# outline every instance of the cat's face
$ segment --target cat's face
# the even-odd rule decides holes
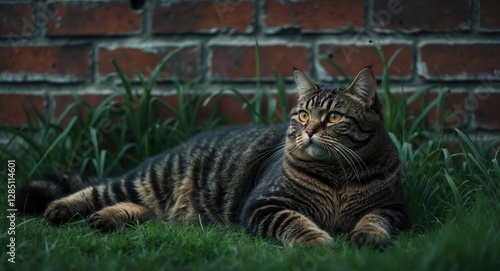
[[[299,93],[298,105],[290,111],[290,124],[287,135],[286,146],[288,152],[299,159],[320,161],[331,160],[337,161],[348,160],[354,156],[362,157],[370,140],[382,126],[380,107],[376,95],[376,80],[370,68],[361,71],[348,87],[335,89],[329,88],[315,84],[303,73],[295,69],[294,73]]]

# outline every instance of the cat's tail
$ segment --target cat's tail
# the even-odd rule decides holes
[[[38,180],[33,181],[17,189],[15,196],[15,203],[17,211],[27,215],[42,215],[49,204],[53,201],[69,195],[82,189],[103,182],[100,179],[80,176],[61,175],[63,176],[48,176]]]

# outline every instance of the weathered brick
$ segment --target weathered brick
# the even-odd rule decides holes
[[[222,124],[249,124],[252,120],[252,116],[250,112],[244,108],[241,102],[233,98],[226,96],[218,96],[212,98],[207,104],[200,108],[199,117],[198,121],[201,123],[206,120],[206,116],[209,116],[214,109],[216,114],[223,117]],[[153,105],[154,110],[158,119],[163,120],[174,117],[174,114],[159,103]],[[177,110],[179,107],[178,97],[174,95],[172,96],[163,96],[157,97]],[[296,103],[297,95],[294,91],[288,94],[288,102],[289,108],[293,107]],[[288,113],[284,116],[280,114],[279,108],[278,108],[275,115],[275,122],[280,123],[288,119]],[[267,99],[264,99],[262,108],[265,111],[267,107]],[[252,99],[252,95],[248,94],[245,98]],[[273,99],[278,99],[277,95],[273,93]],[[267,111],[262,114],[266,115]]]
[[[38,46],[0,47],[0,60],[0,81],[34,81],[63,82],[84,81],[90,79],[90,49],[88,45],[77,45],[75,46]]]
[[[159,5],[154,9],[153,20],[153,33],[158,34],[183,33],[190,32],[207,33],[221,31],[232,30],[236,32],[253,32],[254,5],[252,1],[231,1],[227,2],[217,1],[184,1],[176,3],[170,3],[166,6]]]
[[[413,32],[420,31],[443,32],[448,32],[460,30],[467,30],[471,28],[471,5],[470,0],[447,0],[439,1],[439,4],[432,0],[413,1],[407,0],[392,0],[388,1],[384,0],[374,0],[372,24],[376,30],[400,30]]]
[[[327,56],[345,72],[347,76],[352,77],[356,76],[359,71],[368,66],[371,66],[376,76],[382,76],[384,68],[384,64],[375,47],[370,45],[346,45],[320,44],[318,50],[319,54]],[[413,48],[406,44],[392,44],[388,45],[382,45],[382,50],[387,61],[398,49],[403,48],[392,63],[389,69],[389,75],[393,78],[398,79],[402,77],[410,77],[413,65]],[[317,60],[322,68],[326,71],[328,77],[323,79],[329,79],[332,77],[338,77],[342,75],[333,65],[324,60]]]
[[[500,153],[500,142],[499,144],[497,140],[497,143],[493,144],[491,144],[491,137],[488,137],[487,139],[487,143],[489,147],[490,145],[490,151],[489,153],[490,157],[497,157],[497,154]],[[495,138],[498,140],[498,137]]]
[[[72,105],[76,101],[74,95],[55,95],[53,97],[54,117],[58,119],[68,106]],[[101,103],[110,96],[106,95],[92,95],[79,95],[78,98],[79,100],[83,101],[92,107],[96,107]],[[70,117],[74,116],[77,112],[76,108],[74,108],[68,112],[66,116]],[[84,113],[86,112],[81,112]]]
[[[117,73],[111,61],[113,58],[130,79],[137,71],[144,76],[148,77],[161,60],[170,52],[177,48],[172,46],[149,46],[138,48],[121,47],[115,49],[99,48],[99,75],[106,76]],[[188,46],[183,48],[171,57],[167,62],[163,70],[159,75],[158,80],[163,80],[170,79],[171,74],[183,79],[195,78],[199,76],[199,46]]]
[[[211,75],[213,79],[254,79],[256,76],[256,57],[255,46],[244,46],[214,45],[209,48],[212,52],[211,67]],[[262,79],[275,79],[275,71],[279,72],[284,77],[289,77],[293,76],[293,65],[305,72],[308,72],[309,64],[309,51],[307,47],[303,46],[269,45],[260,45],[260,75]]]
[[[500,30],[500,16],[498,16],[500,9],[500,2],[498,1],[484,0],[480,0],[479,5],[480,11],[479,9],[480,15],[479,13],[480,19],[479,23],[480,25],[481,31],[490,32],[494,32],[492,31],[499,32]]]
[[[500,130],[500,119],[498,116],[498,110],[500,103],[500,93],[476,93],[473,98],[468,107],[473,112],[475,119],[476,124],[478,127],[490,130]]]
[[[141,31],[142,23],[141,14],[131,9],[128,3],[114,1],[110,2],[99,1],[67,2],[58,1],[53,3],[54,16],[48,16],[47,29],[47,35],[52,36],[69,36],[92,35],[116,35],[137,33]]]
[[[446,128],[457,128],[465,126],[469,120],[469,115],[466,106],[468,99],[468,93],[450,93],[444,96],[439,113],[437,106],[432,107],[430,111],[426,115],[426,121],[429,123],[430,127],[443,126]],[[424,109],[432,102],[438,98],[438,93],[430,92],[420,96],[406,108],[406,115],[411,116],[419,116]],[[404,95],[407,99],[414,94],[410,92],[405,94],[395,93],[395,97],[399,100]]]
[[[268,28],[267,31],[272,33],[282,30],[287,30],[291,28],[297,28],[304,32],[325,31],[338,31],[346,29],[360,29],[363,27],[364,7],[364,1],[360,0],[341,0],[323,1],[319,0],[297,1],[287,1],[267,0],[265,3],[265,24]]]
[[[26,110],[30,116],[33,125],[37,125],[35,110],[39,112],[42,116],[45,115],[44,104],[44,98],[40,95],[28,95],[6,94],[0,94],[0,107],[2,110],[2,114],[0,114],[0,124],[11,126],[19,127],[27,125]]]
[[[61,121],[61,126],[66,126],[70,121],[72,117],[77,116],[78,112],[81,112],[81,116],[85,119],[83,120],[86,121],[88,110],[88,108],[94,108],[101,104],[105,100],[110,97],[107,95],[86,94],[77,96],[78,99],[83,102],[79,108],[73,107],[67,112]],[[66,108],[76,102],[75,96],[71,95],[54,95],[52,101],[53,99],[53,110],[54,118],[57,119],[61,118],[62,115]],[[112,112],[116,113],[116,119],[113,119],[115,126],[120,124],[116,124],[116,120],[123,119],[125,118],[125,114],[127,114],[127,110],[120,108],[124,104],[121,97],[117,97],[112,101],[118,105],[117,110]]]
[[[29,3],[0,3],[0,37],[30,36],[34,32],[35,28],[33,22],[33,14],[32,5]]]
[[[225,116],[224,123],[235,123],[246,124],[251,122],[251,114],[243,109],[241,102],[226,96],[222,96],[218,97],[214,97],[209,103],[199,109],[197,121],[202,124],[214,109],[217,115]],[[158,119],[163,120],[176,117],[173,113],[160,103],[153,104],[154,111]],[[164,96],[156,97],[159,99],[173,107],[174,109],[179,110],[179,98],[175,95],[170,96]]]
[[[469,97],[468,93],[448,93],[443,98],[443,106],[442,111],[437,114],[437,108],[433,108],[428,114],[428,119],[433,126],[439,125],[443,125],[447,128],[457,128],[464,127],[469,121],[469,113],[466,105]],[[437,94],[433,94],[428,97],[428,103],[434,100]]]
[[[419,74],[427,79],[434,80],[457,80],[500,79],[500,75],[498,72],[498,64],[500,57],[500,44],[425,44],[420,47]]]

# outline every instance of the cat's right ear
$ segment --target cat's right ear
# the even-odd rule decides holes
[[[302,72],[294,67],[294,76],[300,96],[306,96],[314,92],[318,91],[318,86],[311,80]]]

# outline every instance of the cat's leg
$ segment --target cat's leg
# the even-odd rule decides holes
[[[391,226],[388,220],[382,216],[376,213],[370,213],[365,215],[359,220],[350,234],[350,241],[355,244],[359,246],[367,244],[373,246],[378,249],[382,249],[390,244],[390,240]]]
[[[65,223],[78,216],[85,217],[94,212],[96,208],[94,203],[93,196],[96,187],[89,187],[80,191],[52,202],[48,205],[44,215],[47,220],[51,223],[55,225]]]
[[[258,235],[267,238],[273,238],[281,241],[284,245],[289,246],[297,245],[302,246],[333,246],[333,239],[327,232],[321,229],[311,220],[302,214],[296,211],[288,209],[278,205],[268,204],[260,204],[257,202],[244,211],[244,225],[248,233]]]
[[[112,231],[118,228],[121,224],[126,223],[134,222],[140,220],[152,217],[154,214],[150,209],[142,205],[130,202],[124,202],[109,206],[104,208],[89,216],[87,220],[91,228],[95,228],[102,232],[107,232]]]
[[[172,207],[169,211],[168,218],[167,220],[174,222],[190,222],[198,220],[200,215],[196,208],[195,197],[194,199],[195,189],[194,184],[196,183],[189,173],[180,183],[176,188],[175,199]]]
[[[141,196],[136,187],[137,180],[136,175],[132,175],[132,177],[127,177],[120,179],[109,180],[97,185],[86,188],[63,198],[54,201],[49,204],[45,212],[45,218],[54,225],[65,223],[74,217],[81,217],[85,218],[89,215],[108,206],[112,206],[121,202],[127,202],[142,203]]]

